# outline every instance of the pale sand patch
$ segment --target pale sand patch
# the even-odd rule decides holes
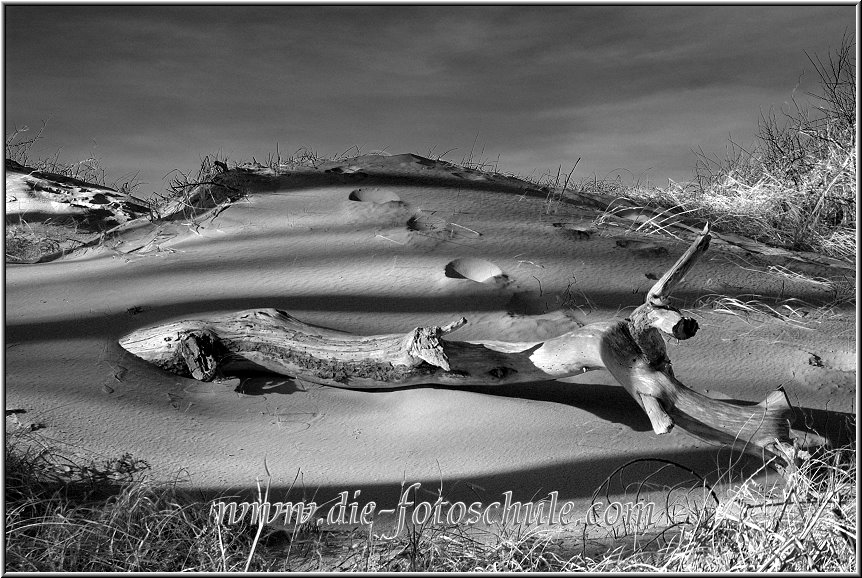
[[[315,386],[276,376],[255,375],[204,384],[167,373],[128,355],[116,341],[136,328],[186,317],[258,307],[277,307],[304,321],[354,333],[394,333],[425,325],[444,325],[463,315],[470,321],[455,338],[530,342],[564,333],[575,326],[625,315],[641,302],[654,281],[686,249],[686,243],[603,230],[581,235],[597,211],[571,204],[545,215],[546,195],[515,179],[491,176],[463,178],[451,164],[411,155],[371,155],[303,168],[289,175],[260,170],[223,176],[248,195],[193,226],[181,220],[120,231],[111,247],[72,255],[48,264],[6,267],[6,405],[47,426],[37,433],[61,447],[108,457],[128,452],[151,463],[155,475],[166,480],[183,468],[189,486],[218,491],[251,492],[267,461],[276,494],[287,489],[301,470],[301,488],[325,501],[341,491],[361,490],[360,503],[372,500],[393,508],[403,481],[420,483],[432,501],[441,480],[450,499],[491,503],[511,489],[519,500],[540,499],[557,490],[561,500],[576,500],[583,511],[606,477],[633,458],[662,458],[679,462],[715,479],[738,460],[678,431],[655,437],[644,414],[607,372],[599,371],[561,381],[498,389],[451,390],[438,387],[369,392]],[[856,348],[853,309],[843,309],[803,330],[769,318],[748,319],[696,309],[701,331],[691,340],[667,345],[678,379],[696,389],[755,403],[782,384],[793,402],[820,421],[855,412]],[[696,266],[676,295],[684,308],[709,292],[814,300],[825,295],[822,288],[742,268],[717,246]],[[682,481],[678,474],[648,491],[658,501],[663,485]],[[814,263],[818,276],[829,277],[834,270]],[[738,462],[751,472],[757,461],[745,457]]]
[[[124,223],[148,213],[145,206],[128,195],[107,187],[92,184],[72,178],[43,173],[7,160],[5,172],[5,211],[7,224],[23,220],[33,223],[50,219],[57,221],[65,217],[93,217],[88,220],[96,232],[101,229],[94,224],[98,221],[106,224],[101,230]]]

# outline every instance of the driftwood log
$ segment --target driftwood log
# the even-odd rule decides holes
[[[777,459],[780,468],[796,463],[796,454],[789,432],[794,413],[782,388],[772,391],[760,404],[750,404],[709,398],[685,386],[674,376],[662,333],[682,340],[694,336],[699,325],[668,304],[669,295],[708,247],[710,238],[708,224],[690,247],[648,292],[645,302],[626,319],[591,324],[544,342],[454,341],[445,337],[468,322],[463,318],[442,327],[419,327],[405,334],[358,336],[302,322],[277,309],[252,309],[199,320],[185,320],[138,330],[120,339],[120,345],[129,352],[168,371],[208,382],[219,373],[232,374],[251,369],[263,369],[320,384],[367,389],[433,384],[452,386],[506,384],[554,380],[602,368],[607,369],[645,411],[656,434],[665,434],[675,425],[698,438]]]

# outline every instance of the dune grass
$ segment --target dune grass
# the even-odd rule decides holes
[[[784,488],[765,490],[750,479],[716,507],[704,508],[661,541],[649,541],[646,546],[612,546],[588,553],[578,540],[553,531],[528,530],[516,525],[499,526],[493,530],[432,524],[409,526],[395,539],[386,540],[372,534],[368,528],[336,529],[310,522],[293,527],[217,523],[211,504],[181,490],[177,482],[157,483],[146,477],[147,464],[127,455],[97,463],[72,459],[47,447],[30,427],[10,431],[7,419],[5,513],[6,571],[377,571],[811,571],[856,572],[856,447],[823,451],[806,459],[788,478]]]
[[[792,109],[762,113],[756,133],[756,143],[750,151],[731,141],[725,158],[711,157],[699,150],[696,166],[697,179],[689,183],[670,182],[667,187],[626,186],[610,181],[586,180],[575,187],[574,192],[613,192],[628,206],[646,207],[664,212],[664,221],[709,221],[715,231],[742,235],[767,244],[799,251],[810,251],[848,261],[856,261],[856,208],[857,184],[855,44],[850,36],[845,36],[826,61],[808,56],[819,79],[820,92],[811,95],[813,102],[804,104],[792,98]],[[660,233],[667,229],[658,219],[653,230]],[[610,215],[621,206],[616,203],[609,207]]]
[[[6,136],[4,145],[5,159],[14,161],[25,167],[41,172],[57,174],[66,177],[72,178],[96,185],[113,189],[121,193],[132,194],[140,184],[137,173],[132,173],[113,178],[110,178],[107,170],[100,159],[94,155],[82,160],[73,162],[67,162],[60,159],[60,153],[59,148],[53,157],[34,156],[33,149],[37,142],[43,139],[47,121],[43,121],[39,129],[34,132],[27,126],[16,128]]]
[[[38,157],[33,155],[33,147],[42,139],[47,125],[46,120],[34,133],[27,126],[16,128],[5,138],[4,149],[7,164],[11,161],[37,172],[59,175],[131,195],[140,184],[137,174],[129,174],[111,179],[101,161],[95,155],[73,163],[60,160],[59,150],[51,157]],[[79,221],[74,217],[63,217],[42,222],[29,222],[23,218],[12,221],[7,219],[5,226],[5,258],[7,263],[34,263],[84,244],[93,239],[93,234],[79,229]],[[145,205],[145,201],[134,199],[140,204]]]
[[[66,228],[47,223],[28,223],[23,217],[16,223],[6,223],[5,240],[5,258],[7,263],[34,263],[46,256],[54,254],[60,251],[61,243],[73,237]]]

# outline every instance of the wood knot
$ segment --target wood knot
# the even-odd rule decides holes
[[[487,372],[487,374],[496,379],[500,379],[501,380],[519,372],[516,369],[508,367],[503,366],[499,366],[492,369]]]
[[[440,367],[446,371],[450,370],[448,358],[444,351],[439,338],[440,332],[440,327],[422,327],[414,329],[409,339],[408,354],[415,359],[420,359],[435,367]]]
[[[680,340],[688,339],[694,336],[699,328],[699,326],[696,320],[692,318],[687,318],[683,317],[672,327],[672,335],[676,338]]]
[[[180,337],[178,352],[184,361],[187,368],[192,377],[201,381],[211,381],[215,376],[219,361],[222,357],[224,348],[219,339],[212,331],[202,330],[189,333]]]
[[[451,368],[446,354],[443,347],[442,336],[463,327],[468,321],[463,317],[442,327],[436,326],[416,328],[408,337],[407,352],[411,358],[424,361],[435,367],[439,367],[448,372]]]

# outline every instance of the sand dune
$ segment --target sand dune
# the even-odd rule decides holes
[[[683,242],[630,234],[624,216],[599,229],[591,225],[598,214],[593,199],[566,198],[549,213],[546,192],[527,182],[407,154],[390,156],[372,155],[275,171],[251,164],[219,175],[215,180],[234,193],[212,200],[194,216],[177,214],[161,221],[129,218],[103,244],[75,250],[50,263],[6,266],[6,407],[27,410],[20,418],[41,424],[44,440],[86,455],[111,456],[129,452],[151,464],[154,475],[167,479],[182,470],[187,486],[216,491],[251,491],[266,462],[276,487],[283,491],[294,483],[326,500],[343,491],[362,490],[361,499],[395,504],[402,482],[421,482],[433,495],[442,481],[445,494],[453,499],[496,501],[509,489],[521,500],[545,497],[551,490],[585,505],[609,474],[632,458],[654,457],[674,460],[714,479],[725,474],[732,457],[679,431],[655,437],[646,416],[608,373],[600,371],[561,381],[494,388],[450,389],[435,387],[369,392],[323,387],[273,375],[253,375],[204,383],[167,373],[126,353],[116,341],[134,329],[202,314],[266,307],[280,308],[305,322],[360,334],[398,333],[422,325],[443,325],[463,316],[469,320],[457,339],[543,340],[581,325],[624,315],[643,302],[645,292],[686,248],[687,229],[679,227]],[[829,298],[829,286],[770,274],[767,267],[778,264],[831,280],[856,274],[810,258],[719,238],[675,295],[702,325],[695,339],[667,345],[678,379],[704,393],[757,403],[780,384],[818,428],[835,427],[846,414],[855,414],[855,310],[837,308],[825,315],[811,307],[797,325],[766,316],[745,318],[694,305],[701,296],[757,294],[763,301],[794,298],[817,304]],[[757,460],[743,457],[740,468],[751,472]]]

